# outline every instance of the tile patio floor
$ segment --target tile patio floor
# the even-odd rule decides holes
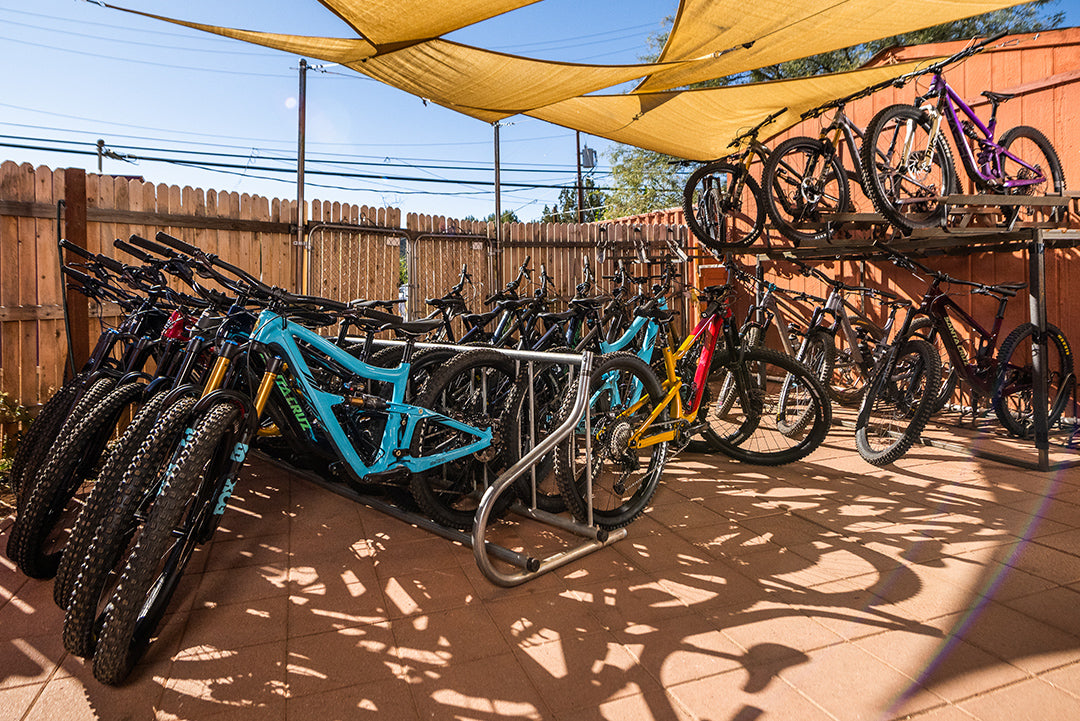
[[[51,600],[51,582],[27,580],[0,556],[0,719],[419,719],[706,719],[714,721],[891,719],[1012,721],[1080,719],[1080,471],[1029,472],[940,450],[918,447],[891,469],[874,469],[856,456],[851,432],[838,428],[808,461],[770,470],[688,453],[671,465],[646,517],[631,525],[629,538],[514,590],[494,587],[479,572],[470,551],[371,510],[263,463],[249,470],[217,536],[193,561],[161,637],[124,687],[107,688],[94,681],[86,663],[64,653],[60,639],[62,616]],[[558,547],[561,537],[530,521],[498,528],[504,542]],[[0,522],[0,544],[5,543],[9,517]]]

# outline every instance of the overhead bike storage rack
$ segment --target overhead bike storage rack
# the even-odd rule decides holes
[[[954,443],[922,439],[923,444],[987,458],[1012,465],[1044,471],[1051,469],[1048,411],[1046,324],[1046,278],[1045,255],[1048,250],[1080,247],[1080,230],[1060,228],[1063,223],[1046,220],[997,226],[980,225],[978,218],[989,216],[1002,207],[1019,206],[1037,208],[1045,213],[1059,207],[1064,213],[1080,199],[1080,193],[1067,193],[1035,197],[992,195],[950,195],[939,198],[946,208],[946,221],[938,228],[916,229],[906,237],[887,224],[882,216],[871,213],[844,213],[822,217],[825,222],[856,231],[853,237],[836,237],[792,247],[773,247],[766,242],[735,251],[762,255],[777,260],[792,257],[803,259],[856,261],[888,258],[877,242],[885,240],[894,251],[915,255],[960,255],[981,252],[1004,252],[1025,251],[1027,255],[1029,320],[1038,330],[1038,340],[1032,344],[1034,378],[1033,407],[1033,434],[1037,459],[1033,461]],[[1073,424],[1080,423],[1076,417],[1076,380],[1073,376]],[[1065,461],[1052,465],[1057,469],[1080,465],[1080,461]]]

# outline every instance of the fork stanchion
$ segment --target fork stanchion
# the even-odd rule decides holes
[[[585,352],[581,357],[575,401],[568,418],[546,438],[534,447],[513,466],[502,474],[485,492],[476,513],[472,534],[472,546],[478,566],[487,578],[498,586],[509,587],[519,585],[537,576],[557,568],[625,537],[625,528],[610,533],[533,509],[523,509],[526,516],[570,531],[589,539],[573,548],[556,553],[543,559],[530,559],[531,563],[522,571],[507,573],[495,568],[488,550],[490,546],[486,541],[487,526],[495,499],[509,488],[514,481],[533,466],[560,443],[571,436],[583,418],[588,418],[587,412],[593,353]],[[586,436],[586,463],[591,451],[590,438]],[[591,513],[591,495],[589,506]]]

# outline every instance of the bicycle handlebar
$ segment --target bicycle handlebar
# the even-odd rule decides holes
[[[959,51],[953,55],[928,67],[925,72],[937,72],[946,66],[974,55],[982,51],[986,46],[999,40],[1009,34],[1006,30],[991,37],[969,46]]]
[[[132,234],[129,238],[130,243],[154,254],[167,258],[172,259],[180,257],[176,252],[171,249],[144,238],[136,234]]]
[[[114,239],[113,246],[142,262],[148,264],[152,264],[156,262],[154,258],[140,249],[120,239]]]
[[[736,147],[741,145],[742,141],[749,138],[756,138],[764,127],[773,122],[787,111],[788,107],[786,106],[778,110],[768,116],[758,124],[733,138],[727,147]]]

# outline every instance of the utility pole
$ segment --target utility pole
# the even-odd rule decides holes
[[[306,74],[308,67],[306,59],[301,59],[299,63],[298,133],[297,190],[297,237],[294,243],[297,250],[297,285],[300,293],[307,293],[307,245],[305,229],[306,217],[305,207],[304,186],[306,132]]]
[[[495,194],[495,212],[496,234],[496,245],[501,248],[502,235],[501,222],[500,155],[500,124],[496,121],[494,124],[494,172]]]
[[[580,131],[575,131],[576,138],[577,178],[577,207],[576,220],[578,224],[583,223],[584,192],[582,180],[581,145]]]

